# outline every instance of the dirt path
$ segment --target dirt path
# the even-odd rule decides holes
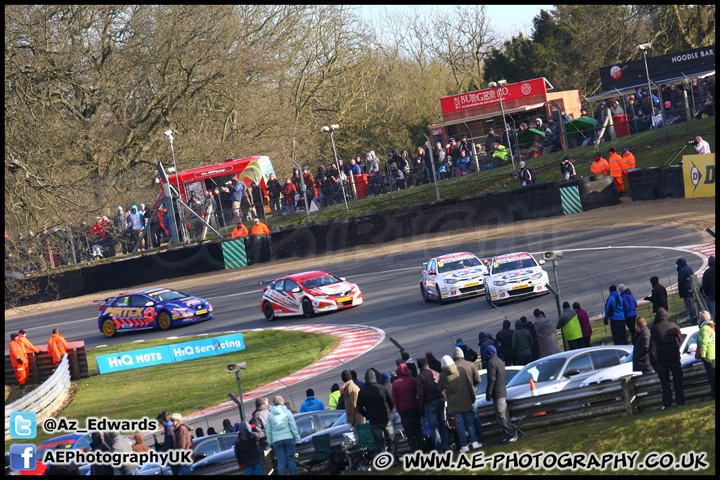
[[[633,202],[628,198],[623,198],[620,206],[606,207],[571,215],[532,220],[493,227],[483,230],[483,237],[489,240],[508,237],[519,231],[558,232],[598,229],[612,225],[616,227],[627,227],[668,226],[685,228],[701,232],[703,244],[713,242],[714,238],[704,231],[709,227],[715,231],[715,198],[687,199],[668,198],[656,201]],[[270,277],[287,271],[316,268],[326,260],[324,254],[320,256],[300,259],[286,259],[271,263],[265,263],[244,268],[185,277],[165,282],[178,289],[188,289],[200,283],[207,285],[227,282],[255,275],[259,272]],[[358,247],[342,252],[331,252],[332,262],[349,262],[360,260],[370,253],[374,256],[391,254],[399,250],[408,251],[477,240],[477,230],[473,228],[450,233],[441,233],[425,236],[399,240],[379,246],[375,245]],[[88,304],[94,299],[114,295],[114,292],[101,293],[13,309],[4,311],[6,318],[11,319],[40,313],[54,309],[66,309]],[[137,289],[148,288],[154,284],[136,286]]]

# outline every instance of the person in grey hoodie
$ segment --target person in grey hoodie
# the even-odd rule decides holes
[[[556,329],[552,323],[541,310],[535,308],[534,313],[535,320],[534,321],[539,349],[539,358],[543,358],[553,354],[560,353]]]
[[[110,449],[111,453],[133,453],[132,445],[130,441],[126,436],[120,435],[120,432],[115,431],[108,432],[107,444]],[[139,471],[139,464],[128,463],[120,465],[119,469],[122,475],[137,475]]]
[[[477,440],[473,416],[473,405],[476,399],[475,391],[470,378],[465,369],[459,368],[448,355],[442,357],[441,364],[443,369],[438,384],[439,390],[446,390],[447,402],[447,413],[454,416],[460,445],[460,452],[464,453],[470,451],[470,444],[474,450],[482,446]]]
[[[291,475],[297,475],[297,467],[295,461],[295,444],[300,442],[300,436],[293,416],[286,406],[283,397],[279,396],[275,396],[273,400],[274,405],[269,414],[267,420],[267,427],[266,434],[268,442],[272,447],[275,453],[278,464],[278,475],[285,475],[287,465]]]

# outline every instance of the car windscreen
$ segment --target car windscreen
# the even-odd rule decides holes
[[[478,259],[474,257],[465,258],[453,261],[445,262],[444,263],[439,261],[438,266],[438,273],[448,272],[466,268],[474,267],[483,265]]]
[[[325,275],[321,276],[305,280],[301,283],[305,289],[311,290],[319,287],[338,283],[342,282],[342,280],[332,275]]]
[[[537,266],[536,262],[530,257],[526,257],[524,258],[515,260],[501,263],[497,263],[493,265],[492,272],[493,274],[509,272],[512,271],[525,268],[532,268]]]
[[[556,359],[539,360],[528,365],[521,370],[511,381],[507,383],[507,387],[522,385],[529,385],[530,378],[537,383],[551,381],[559,377],[560,372],[565,362],[565,358],[554,358]]]
[[[178,291],[167,291],[167,292],[156,294],[158,295],[152,295],[152,299],[153,298],[160,302],[167,302],[180,299],[187,298],[187,295]]]

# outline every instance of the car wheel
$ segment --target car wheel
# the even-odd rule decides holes
[[[443,305],[444,302],[443,301],[439,287],[436,286],[437,300],[440,305]]]
[[[313,317],[315,313],[310,300],[308,298],[304,298],[302,302],[302,306],[303,314],[305,318],[309,318]]]
[[[485,297],[487,302],[492,305],[492,301],[491,300],[489,291],[486,285],[485,292]]]
[[[103,322],[102,327],[102,331],[105,336],[109,338],[115,336],[117,332],[117,330],[114,321],[110,319],[107,319]]]
[[[426,293],[426,291],[424,286],[421,282],[420,286],[421,294],[422,297],[425,302],[429,302],[430,300]]]
[[[162,330],[166,330],[170,329],[172,325],[172,321],[169,312],[163,311],[158,314],[157,323],[158,327]]]
[[[274,311],[272,306],[270,302],[266,301],[263,306],[263,312],[265,316],[265,318],[269,321],[273,321],[275,318]]]

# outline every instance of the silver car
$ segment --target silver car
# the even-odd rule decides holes
[[[531,378],[536,386],[538,396],[579,387],[584,380],[602,370],[618,365],[628,357],[633,347],[628,345],[618,345],[614,346],[602,346],[579,349],[563,352],[545,357],[528,364],[507,383],[507,400],[532,396],[530,382]],[[477,397],[479,407],[489,404],[483,395]]]
[[[633,355],[632,351],[623,363],[614,367],[606,369],[585,379],[581,385],[582,386],[607,382],[628,377],[638,376],[642,373],[638,371],[633,371]],[[680,346],[681,358],[680,360],[683,365],[690,361],[694,360],[697,346],[697,338],[699,330],[699,325],[680,328],[681,336],[681,348]]]

